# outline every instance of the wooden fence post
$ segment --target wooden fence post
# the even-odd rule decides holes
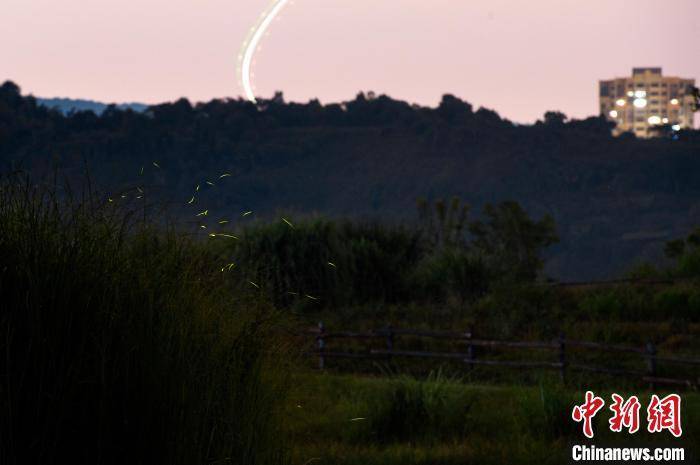
[[[325,342],[323,336],[325,332],[325,328],[323,323],[321,320],[318,324],[319,334],[317,337],[317,341],[319,356],[319,370],[323,370],[325,367],[325,359],[323,355],[323,352],[325,348]]]
[[[560,369],[560,378],[563,384],[565,381],[566,362],[565,343],[565,333],[561,332],[558,339],[558,350]]]
[[[394,345],[394,333],[393,333],[391,325],[389,325],[385,327],[386,337],[386,347],[389,352],[393,351]],[[386,355],[390,361],[391,359],[391,354]]]
[[[656,375],[656,357],[657,351],[655,346],[652,341],[648,341],[646,345],[647,361],[647,373],[649,377],[654,378]],[[649,384],[650,390],[654,390],[655,384],[651,379]]]
[[[473,362],[474,358],[474,347],[471,341],[473,335],[471,327],[465,334],[465,338],[468,344],[467,347],[467,361],[469,370],[472,370],[474,366]]]

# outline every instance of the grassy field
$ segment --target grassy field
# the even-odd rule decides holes
[[[640,431],[634,435],[609,432],[607,421],[611,413],[607,408],[594,418],[595,438],[591,442],[585,439],[578,424],[570,419],[572,405],[582,403],[583,393],[546,382],[532,386],[501,386],[470,384],[435,373],[423,380],[405,377],[378,378],[331,374],[307,374],[298,376],[288,407],[288,415],[294,449],[294,463],[385,465],[400,464],[563,464],[569,460],[572,444],[650,447],[660,446],[685,447],[688,454],[699,451],[693,449],[700,441],[700,395],[691,392],[683,396],[683,438],[675,441],[668,432],[652,434]],[[645,408],[650,395],[643,390],[635,390],[621,395],[637,394]],[[595,391],[609,403],[609,390]],[[642,414],[641,421],[644,429],[646,419]]]
[[[563,330],[571,338],[641,346],[652,339],[662,353],[695,354],[700,353],[700,285],[692,279],[660,288],[627,286],[570,292],[536,282],[493,282],[467,296],[453,291],[485,271],[469,257],[445,255],[424,262],[418,235],[403,228],[318,221],[305,226],[283,223],[249,228],[233,247],[208,234],[200,238],[169,229],[140,211],[99,196],[41,187],[18,178],[0,179],[0,369],[0,464],[18,465],[25,463],[120,464],[253,464],[257,465],[358,464],[561,464],[567,460],[572,442],[584,442],[579,426],[570,419],[571,408],[589,387],[608,400],[612,389],[639,395],[644,406],[650,397],[645,384],[620,378],[570,374],[562,384],[557,373],[481,368],[466,372],[463,363],[439,364],[432,361],[328,361],[326,373],[310,369],[316,360],[300,357],[306,347],[294,334],[323,319],[328,330],[359,330],[398,327],[473,331],[477,338],[549,341]],[[683,439],[671,442],[669,434],[610,434],[602,414],[596,420],[596,446],[671,444],[691,448],[700,441],[700,395],[691,391],[683,395]],[[397,348],[458,351],[458,344],[410,337],[397,341]],[[511,352],[479,350],[477,357],[556,360],[556,352]],[[604,354],[580,361],[643,368],[643,360]],[[426,275],[441,276],[445,268],[455,272],[455,280],[435,289]],[[406,260],[421,273],[405,273]]]

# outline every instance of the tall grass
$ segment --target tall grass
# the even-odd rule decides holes
[[[241,269],[252,279],[265,284],[271,297],[278,305],[301,305],[310,302],[328,307],[348,304],[380,301],[393,302],[404,300],[410,295],[411,289],[407,277],[410,271],[425,252],[419,233],[403,227],[383,225],[376,223],[355,223],[348,221],[334,221],[317,218],[294,222],[293,227],[282,221],[266,224],[251,225],[242,231],[241,240],[234,243],[232,252]]]
[[[265,283],[269,296],[280,306],[294,306],[300,310],[309,306],[331,308],[356,304],[396,303],[417,301],[442,302],[451,299],[466,301],[483,295],[494,277],[479,256],[454,245],[437,249],[425,237],[425,232],[420,228],[377,223],[313,218],[297,221],[291,226],[281,220],[273,223],[251,225],[241,231],[241,240],[229,245],[236,262],[253,281]]]
[[[467,417],[471,404],[458,380],[448,378],[438,370],[430,373],[426,380],[418,380],[405,375],[388,380],[388,389],[383,397],[374,398],[370,423],[376,440],[389,442],[394,441],[420,440],[429,441],[446,438],[463,436],[466,429]]]
[[[174,233],[160,232],[145,224],[133,225],[128,211],[106,201],[103,205],[87,196],[71,199],[14,179],[2,179],[0,189],[0,463],[141,464],[201,464],[205,463],[278,464],[287,462],[280,414],[286,391],[283,347],[269,334],[277,317],[271,307],[256,297],[232,291],[230,279],[210,252]]]
[[[465,383],[435,373],[428,379],[362,377],[343,375],[307,373],[295,386],[295,395],[303,405],[290,407],[293,424],[295,463],[310,463],[399,465],[458,464],[561,464],[570,462],[572,443],[580,443],[585,439],[580,424],[571,420],[572,407],[581,403],[586,390],[574,390],[543,379],[539,386],[494,386]],[[675,441],[673,447],[685,447],[687,451],[696,450],[700,431],[700,395],[687,391],[683,395],[683,437],[676,441],[669,434],[649,433],[644,428],[645,417],[641,417],[642,429],[634,434],[610,432],[608,423],[611,413],[607,408],[594,417],[595,444],[617,447],[669,447],[669,441]],[[625,397],[636,394],[644,406],[649,401],[651,393],[634,388],[630,392],[616,388],[611,390],[595,389],[597,395],[609,401],[611,392],[616,392]]]

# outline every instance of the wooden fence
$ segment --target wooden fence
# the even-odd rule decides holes
[[[470,369],[476,366],[489,366],[514,368],[558,370],[563,382],[569,371],[589,372],[638,379],[649,384],[652,389],[657,385],[676,385],[696,389],[700,383],[700,379],[659,377],[658,372],[658,365],[662,363],[678,366],[700,366],[700,359],[680,357],[668,355],[660,356],[654,344],[650,342],[643,347],[567,339],[563,333],[554,341],[515,341],[491,340],[474,338],[471,331],[437,331],[394,328],[390,327],[364,332],[342,331],[328,331],[321,321],[316,328],[311,330],[306,334],[315,336],[316,350],[312,353],[318,357],[318,368],[324,370],[327,358],[388,359],[395,357],[453,360],[465,363],[465,369]],[[637,355],[645,368],[639,370],[575,363],[568,359],[574,349],[599,351],[611,353],[623,353]],[[523,349],[540,349],[554,351],[556,356],[550,361],[494,360],[476,357],[475,347],[487,348]],[[396,338],[407,336],[462,342],[464,352],[439,352],[395,349]],[[327,342],[334,339],[377,340],[384,340],[384,349],[371,348],[368,344],[362,352],[352,352],[340,349],[329,350]]]

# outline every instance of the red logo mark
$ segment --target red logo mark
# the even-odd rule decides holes
[[[587,390],[586,395],[586,399],[585,403],[579,406],[578,405],[573,408],[572,415],[572,419],[577,422],[583,421],[583,432],[586,437],[593,438],[592,418],[602,409],[605,404],[604,400],[602,398],[595,396],[593,392]]]
[[[641,405],[637,397],[632,395],[627,401],[617,394],[612,394],[613,403],[609,408],[614,413],[613,417],[609,419],[610,430],[614,432],[621,432],[623,427],[627,428],[629,433],[632,434],[639,430],[639,413]]]
[[[666,430],[670,431],[675,437],[680,437],[682,433],[680,408],[681,406],[681,399],[679,395],[675,394],[671,394],[661,399],[656,395],[652,395],[650,404],[647,409],[648,429],[649,433],[659,432]]]

